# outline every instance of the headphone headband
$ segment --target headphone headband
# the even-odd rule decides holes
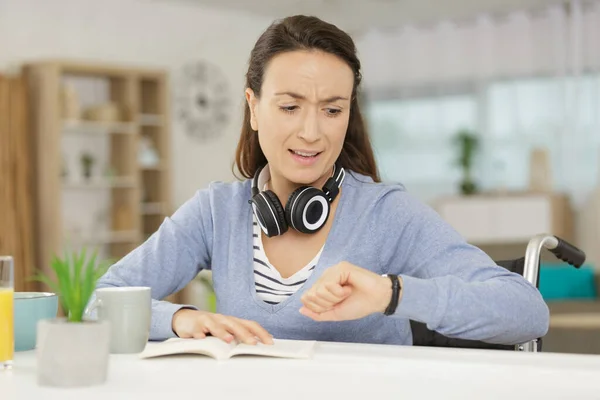
[[[344,168],[340,167],[336,163],[334,166],[333,176],[327,180],[322,189],[327,198],[330,203],[336,198],[339,193],[339,188],[340,188],[345,177],[345,172]]]
[[[339,166],[337,162],[333,165],[333,171],[332,175],[325,183],[322,189],[326,196],[329,202],[333,201],[339,193],[339,190],[345,177],[345,171],[343,167]],[[270,177],[270,173],[267,163],[256,171],[252,181],[251,192],[252,196],[257,195],[260,191],[259,187],[263,187]],[[262,172],[266,169],[266,172]]]
[[[259,168],[256,172],[254,176],[252,181],[251,192],[252,197],[253,197],[259,193],[258,184],[259,177],[263,175],[262,173],[263,169],[269,164],[266,165]]]

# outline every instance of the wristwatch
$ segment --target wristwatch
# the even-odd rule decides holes
[[[390,279],[392,283],[392,294],[389,305],[387,307],[384,312],[384,315],[388,316],[394,314],[398,306],[399,298],[401,287],[399,279],[397,275],[388,274],[381,275]]]

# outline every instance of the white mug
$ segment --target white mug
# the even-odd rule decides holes
[[[110,351],[115,354],[138,353],[144,350],[149,338],[151,318],[151,289],[147,287],[111,287],[96,289],[95,298],[86,311],[88,315],[97,310],[98,320],[108,320],[111,326],[110,343]]]

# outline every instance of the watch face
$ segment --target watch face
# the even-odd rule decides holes
[[[182,124],[184,130],[189,137],[202,142],[213,140],[219,137],[229,121],[231,104],[228,82],[223,72],[216,66],[206,62],[194,62],[184,66],[176,86],[176,111],[177,121]]]

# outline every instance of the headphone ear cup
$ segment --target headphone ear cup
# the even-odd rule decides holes
[[[267,190],[259,193],[253,197],[252,202],[253,208],[259,224],[264,233],[269,237],[280,235],[286,232],[288,228],[283,208],[277,196],[271,191]]]
[[[321,229],[327,220],[330,209],[329,203],[321,190],[308,186],[304,186],[295,190],[290,196],[286,204],[285,215],[289,224],[296,230],[305,233],[313,233]]]
[[[292,215],[292,209],[294,209],[294,212],[297,212],[297,200],[299,196],[304,190],[308,188],[308,186],[302,186],[297,189],[290,194],[286,203],[285,210],[285,214],[288,224],[292,226],[296,230],[300,230],[295,226],[295,222],[299,219]],[[301,220],[301,213],[300,218]]]

